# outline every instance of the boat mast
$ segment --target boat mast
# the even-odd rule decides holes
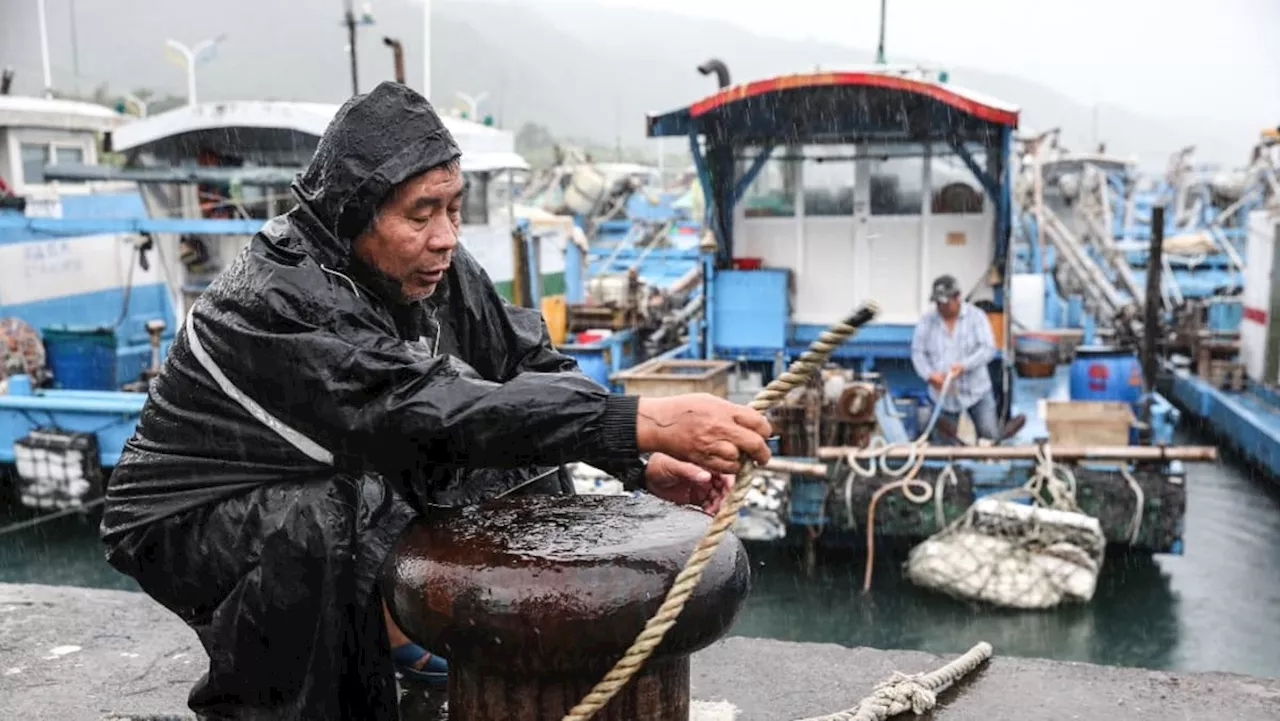
[[[40,37],[45,98],[52,98],[53,94],[46,15],[46,0],[37,0],[38,18]]]
[[[885,44],[886,18],[886,8],[887,0],[881,0],[880,7],[879,40],[875,64],[886,65]]]

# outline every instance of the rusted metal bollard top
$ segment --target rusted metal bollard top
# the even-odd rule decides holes
[[[711,520],[708,515],[648,496],[550,496],[506,499],[419,521],[400,539],[384,578],[384,590],[397,622],[409,637],[450,660],[449,713],[451,721],[485,721],[500,719],[560,719],[618,659],[655,611]],[[595,718],[640,721],[688,720],[690,654],[717,640],[730,627],[749,586],[749,568],[742,544],[730,533],[720,545],[676,624],[638,675]]]

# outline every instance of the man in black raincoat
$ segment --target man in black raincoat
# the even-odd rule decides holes
[[[209,670],[192,691],[189,706],[204,718],[393,719],[397,714],[387,629],[376,581],[387,553],[408,522],[430,505],[456,506],[511,492],[572,493],[572,485],[557,465],[581,459],[672,500],[713,508],[742,452],[766,462],[768,423],[754,411],[705,395],[649,400],[611,394],[577,371],[574,361],[552,349],[539,313],[505,304],[476,260],[456,244],[463,184],[458,147],[425,99],[401,85],[386,83],[340,108],[307,169],[293,184],[297,207],[267,224],[194,305],[153,384],[139,424],[110,480],[101,528],[109,562],[195,629],[210,658]],[[645,467],[639,454],[654,453]]]

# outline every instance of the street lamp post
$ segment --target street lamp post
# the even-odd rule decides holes
[[[139,117],[147,117],[148,113],[148,102],[143,100],[135,94],[127,92],[123,92],[122,96],[124,99],[134,104],[139,110]]]
[[[212,59],[216,46],[226,39],[226,35],[222,34],[214,38],[205,40],[190,48],[176,40],[170,39],[166,40],[166,46],[180,54],[185,63],[187,72],[188,90],[188,105],[195,105],[197,101],[195,70],[197,66]]]
[[[480,123],[480,117],[478,113],[479,106],[488,96],[488,92],[482,92],[475,96],[472,96],[459,91],[455,94],[468,106],[468,118]]]

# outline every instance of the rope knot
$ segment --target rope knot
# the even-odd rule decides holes
[[[888,703],[891,716],[910,710],[913,714],[922,715],[935,707],[937,702],[935,693],[921,682],[922,674],[905,674],[895,671],[887,680],[877,685],[873,691],[873,696]]]

